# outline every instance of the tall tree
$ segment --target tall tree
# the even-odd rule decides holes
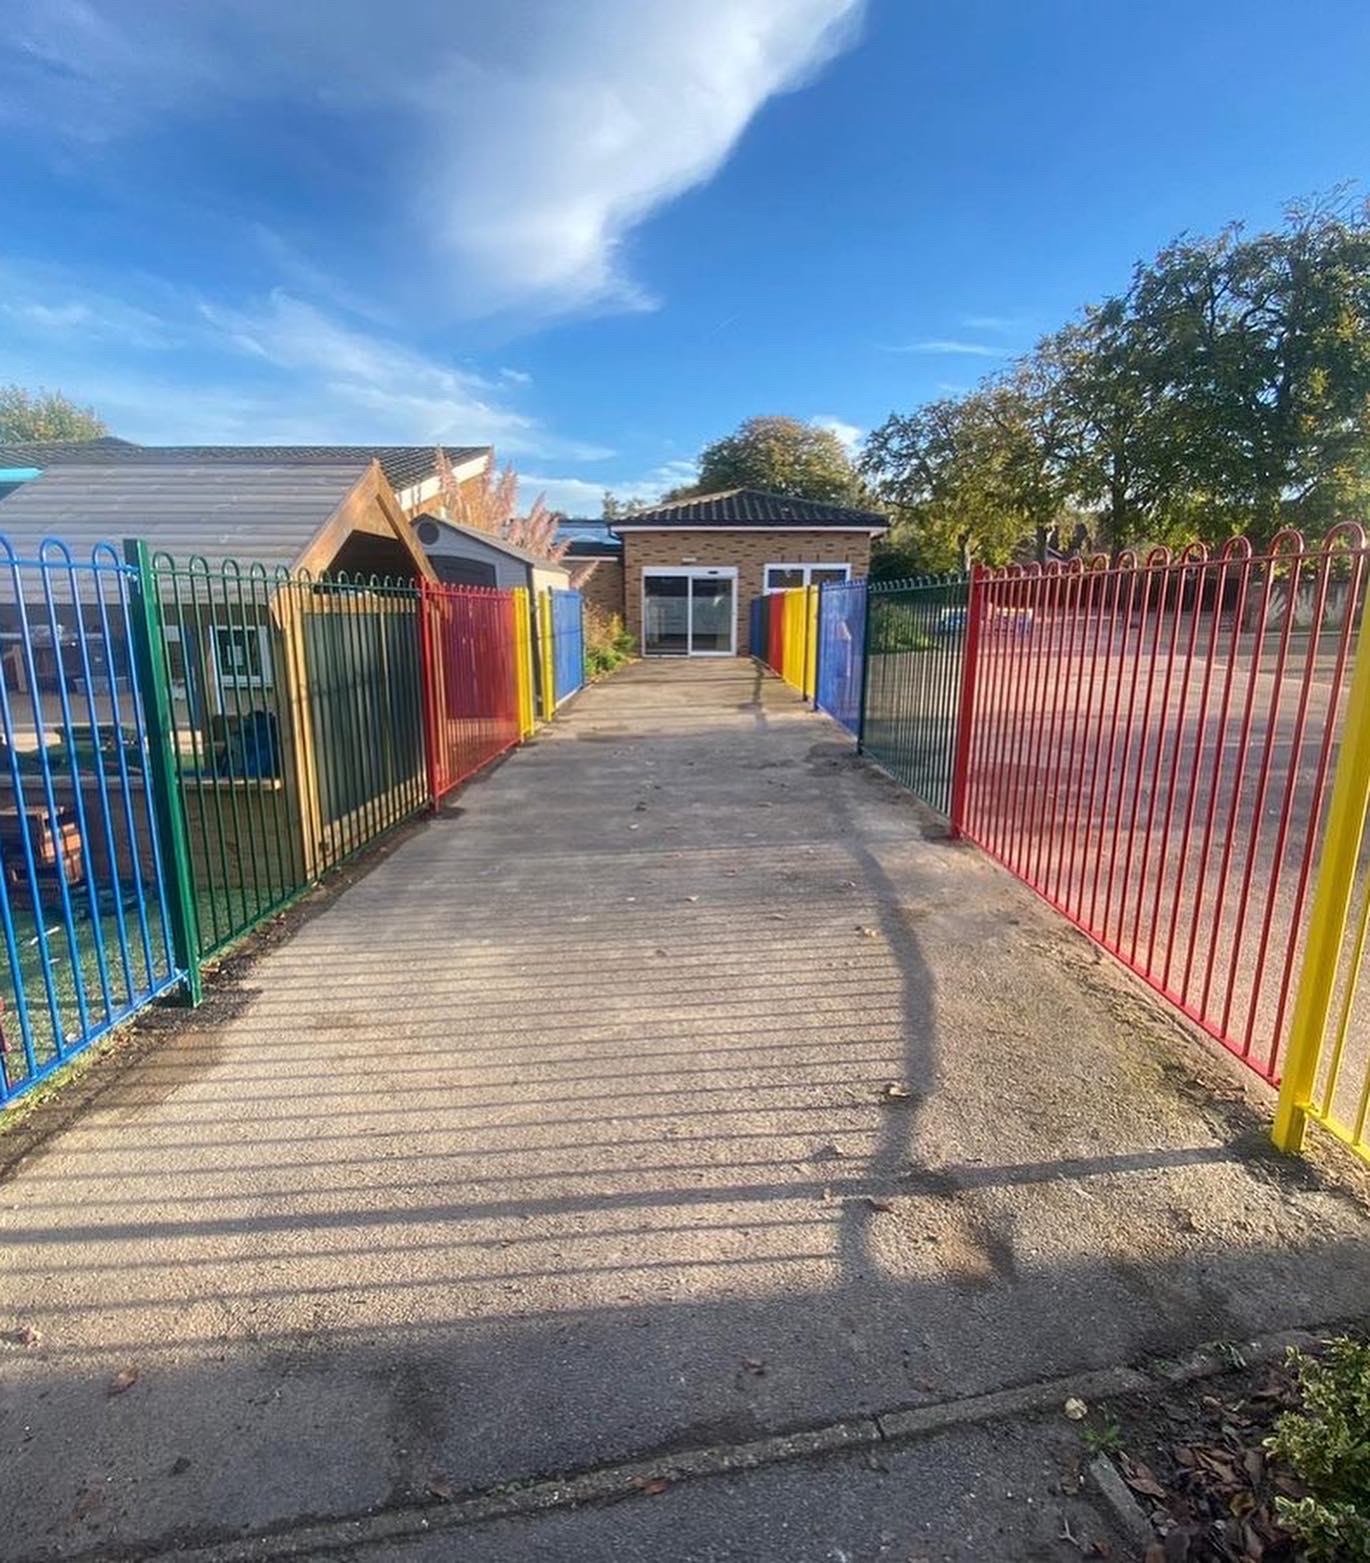
[[[968,567],[973,560],[997,565],[1008,561],[1034,527],[1014,492],[1014,448],[995,416],[990,390],[967,396],[935,400],[907,415],[892,414],[865,442],[861,467],[879,499],[893,512],[894,522],[886,546],[898,550],[909,568],[936,571]]]
[[[17,442],[94,439],[109,433],[107,426],[91,407],[81,407],[59,391],[30,391],[16,384],[0,386],[0,441]]]
[[[833,432],[788,416],[760,416],[747,419],[732,433],[706,446],[699,457],[699,479],[694,485],[671,492],[670,499],[740,487],[751,487],[780,494],[842,504],[861,504],[866,497],[859,476],[841,440]]]

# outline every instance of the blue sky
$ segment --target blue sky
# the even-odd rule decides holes
[[[1368,174],[1370,10],[1361,0],[1147,0],[505,0],[214,0],[11,0],[0,70],[0,161],[5,217],[0,245],[0,380],[58,387],[99,407],[117,432],[146,441],[490,442],[561,509],[594,515],[603,488],[647,496],[688,478],[699,446],[755,412],[827,421],[852,439],[895,409],[971,384],[1090,300],[1125,284],[1130,265],[1180,231],[1277,222],[1283,201]]]

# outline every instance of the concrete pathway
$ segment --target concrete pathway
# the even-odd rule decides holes
[[[347,1520],[380,1509],[425,1525],[414,1505],[671,1449],[736,1446],[777,1432],[916,1407],[1362,1311],[1370,1291],[1370,1223],[1351,1197],[1267,1157],[1240,1085],[1042,905],[973,850],[947,842],[905,794],[854,759],[845,736],[747,663],[640,664],[602,686],[242,972],[226,994],[128,1070],[0,1184],[0,1330],[38,1329],[40,1345],[0,1348],[0,1556],[144,1555],[248,1536],[238,1557],[324,1555],[308,1520]],[[627,1508],[579,1510],[412,1546],[364,1520],[337,1532],[356,1557],[586,1558],[1077,1557],[1046,1508],[1047,1478],[1079,1440],[1058,1418],[1042,1436],[976,1427],[877,1461],[792,1467],[633,1499]],[[887,1500],[859,1496],[883,1473]]]

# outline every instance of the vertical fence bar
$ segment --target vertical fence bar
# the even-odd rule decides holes
[[[185,991],[190,1003],[197,1006],[203,999],[198,914],[191,867],[189,837],[173,747],[174,721],[165,661],[165,642],[158,586],[147,544],[138,538],[125,541],[125,559],[135,572],[130,598],[134,664],[142,691],[153,799],[161,859],[168,871],[167,901],[174,960],[185,976]]]
[[[984,571],[977,565],[972,567],[968,588],[957,718],[957,728],[950,802],[950,836],[957,840],[964,834],[972,739],[976,718],[976,683],[979,672],[979,651],[984,595]]]
[[[517,673],[519,725],[521,737],[526,738],[532,735],[535,729],[532,630],[528,587],[518,587],[514,591],[515,636],[516,640],[515,655]]]

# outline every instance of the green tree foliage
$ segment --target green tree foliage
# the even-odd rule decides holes
[[[38,391],[32,392],[16,384],[0,386],[0,442],[21,442],[56,440],[83,440],[97,438],[110,432],[105,423],[91,407],[80,407],[60,392]]]
[[[892,544],[936,567],[971,555],[986,562],[1071,541],[1081,528],[1104,548],[1223,539],[1241,529],[1265,541],[1282,525],[1319,533],[1338,518],[1364,513],[1370,494],[1370,208],[1339,195],[1290,207],[1281,230],[1248,237],[1235,225],[1210,238],[1180,238],[1135,269],[1128,291],[1086,309],[1081,318],[1049,336],[1009,372],[965,395],[891,417],[866,440],[860,468],[898,515]]]
[[[833,432],[787,416],[760,416],[745,420],[736,431],[706,446],[699,457],[698,483],[672,492],[666,498],[674,499],[739,487],[751,487],[775,493],[841,504],[862,504],[866,499],[861,481],[842,442]]]

